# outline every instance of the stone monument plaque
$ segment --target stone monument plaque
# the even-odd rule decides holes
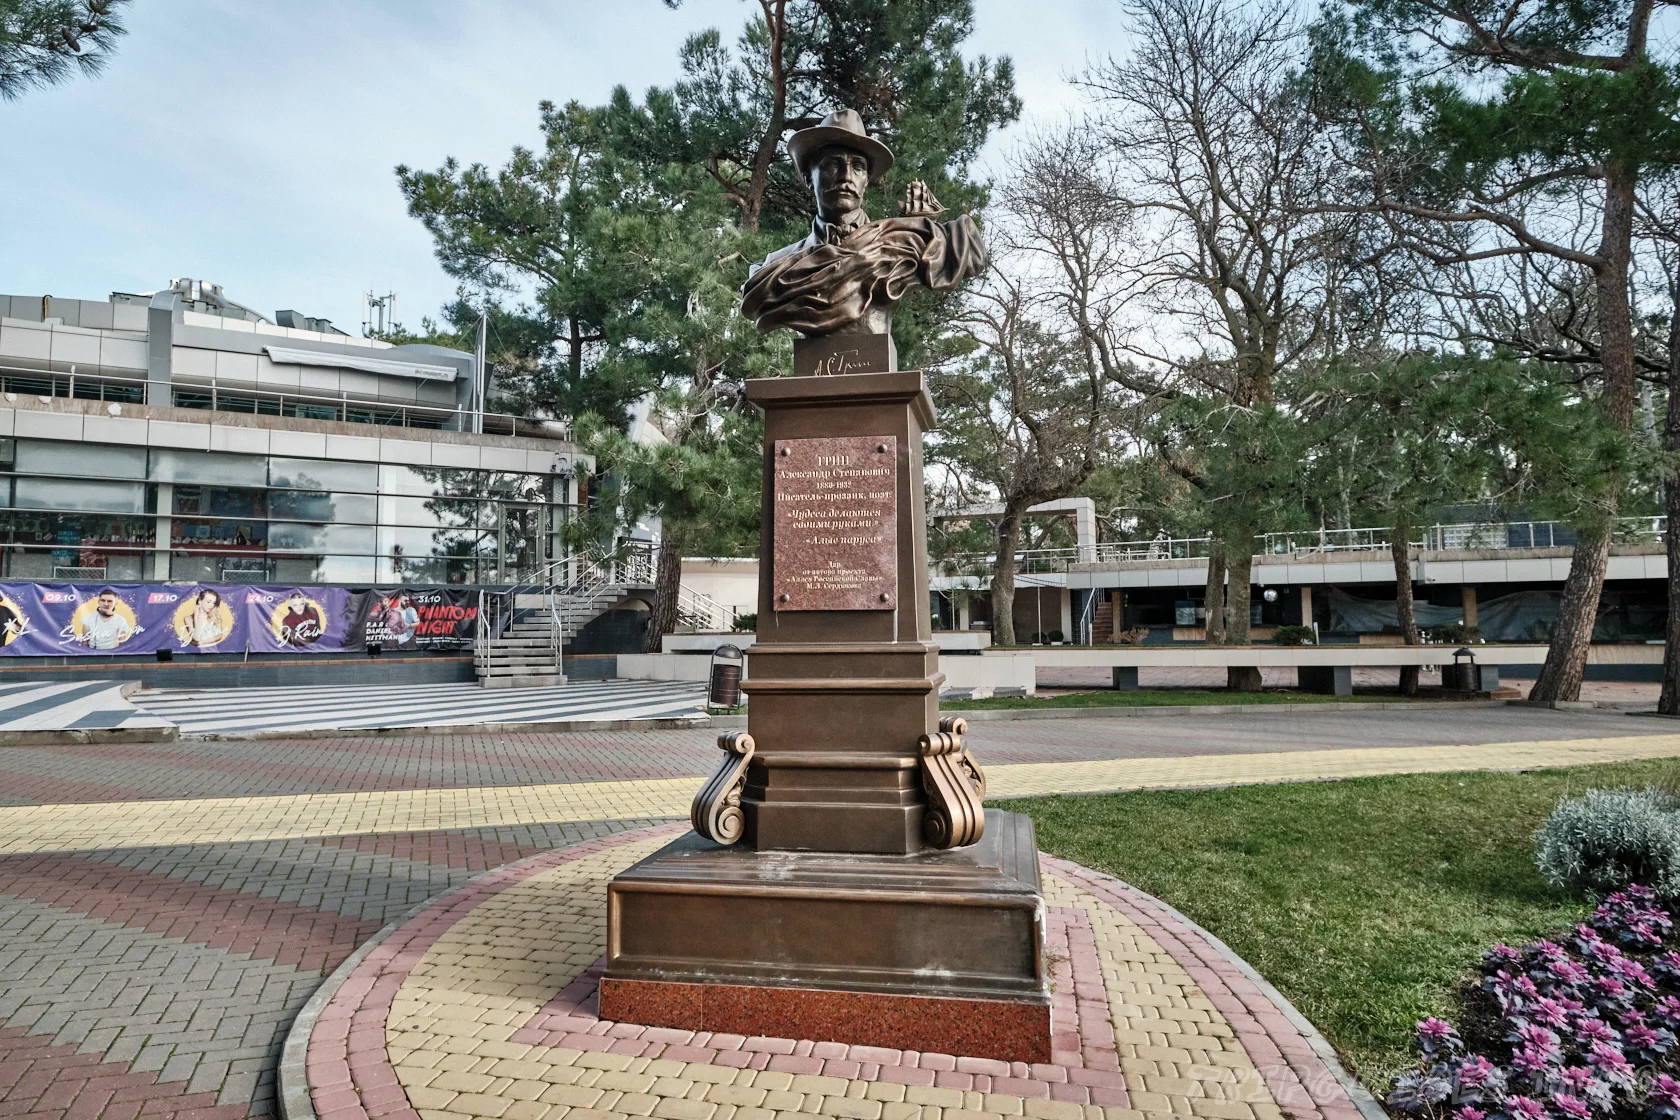
[[[893,436],[854,436],[777,440],[773,456],[774,515],[773,600],[776,611],[889,610],[897,608],[897,438]]]

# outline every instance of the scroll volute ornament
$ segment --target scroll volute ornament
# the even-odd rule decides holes
[[[691,804],[691,823],[697,833],[720,844],[729,845],[741,840],[744,830],[744,817],[740,802],[748,764],[755,751],[755,743],[751,735],[744,731],[721,734],[717,743],[725,756]]]
[[[930,847],[941,850],[971,845],[981,838],[984,828],[983,798],[986,786],[983,772],[966,749],[962,738],[967,731],[966,721],[960,717],[941,718],[939,731],[919,739],[923,785],[929,801],[924,818],[924,839]]]

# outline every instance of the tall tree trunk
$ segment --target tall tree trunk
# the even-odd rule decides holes
[[[1391,550],[1396,582],[1396,598],[1398,626],[1403,642],[1409,646],[1419,644],[1419,635],[1415,620],[1413,586],[1410,564],[1409,527],[1403,519],[1396,516],[1391,533]],[[1400,668],[1399,690],[1402,695],[1413,696],[1417,694],[1419,685],[1419,666],[1407,665]]]
[[[644,642],[643,652],[654,653],[661,652],[663,636],[674,631],[678,620],[679,594],[682,574],[680,549],[667,532],[662,537],[657,556],[657,567],[652,609]]]
[[[1251,646],[1251,573],[1255,532],[1253,526],[1245,526],[1230,534],[1226,541],[1226,560],[1229,576],[1229,584],[1226,595],[1226,644],[1237,646]],[[1233,691],[1256,692],[1261,691],[1261,671],[1255,666],[1232,666],[1227,671],[1227,688]]]
[[[1635,170],[1620,161],[1613,161],[1606,167],[1606,193],[1599,255],[1602,260],[1594,275],[1600,342],[1600,362],[1604,378],[1604,406],[1610,421],[1623,430],[1631,428],[1636,388],[1634,339],[1628,288],[1635,189]],[[1546,659],[1528,699],[1545,701],[1578,700],[1605,575],[1614,518],[1619,506],[1619,485],[1610,492],[1604,525],[1579,531]]]
[[[1663,681],[1658,707],[1660,714],[1672,716],[1680,715],[1680,471],[1668,476],[1665,491],[1665,509],[1668,519],[1668,529],[1665,535],[1667,558],[1667,615]],[[1680,451],[1680,299],[1675,298],[1669,337],[1668,399],[1666,418],[1665,445],[1670,452]],[[1680,283],[1675,286],[1675,296],[1680,298]]]
[[[997,553],[991,592],[993,620],[992,639],[994,645],[1009,646],[1017,644],[1013,621],[1013,610],[1015,595],[1015,556],[1021,525],[1020,513],[1007,508],[998,526]]]
[[[1204,600],[1205,614],[1205,642],[1210,645],[1223,645],[1226,640],[1225,611],[1225,592],[1226,568],[1222,542],[1216,535],[1210,538],[1207,581]]]

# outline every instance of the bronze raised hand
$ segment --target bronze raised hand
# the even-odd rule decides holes
[[[910,182],[906,188],[905,198],[900,202],[898,208],[900,217],[933,217],[944,212],[946,208],[940,203],[924,182],[919,180]]]

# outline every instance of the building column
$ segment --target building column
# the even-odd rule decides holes
[[[159,483],[156,487],[156,515],[154,519],[154,541],[149,575],[145,578],[166,582],[170,577],[171,542],[172,536],[173,483]]]
[[[1313,601],[1312,586],[1303,584],[1300,588],[1300,607],[1302,620],[1301,625],[1310,627],[1313,623]]]
[[[1461,599],[1463,611],[1463,624],[1467,627],[1479,626],[1477,592],[1473,585],[1461,585]]]
[[[970,596],[966,590],[960,590],[953,595],[955,606],[956,629],[967,631],[970,627]]]
[[[1057,589],[1060,608],[1060,622],[1058,628],[1062,631],[1065,641],[1072,645],[1076,640],[1077,636],[1075,632],[1074,615],[1072,607],[1072,590],[1064,587]]]

